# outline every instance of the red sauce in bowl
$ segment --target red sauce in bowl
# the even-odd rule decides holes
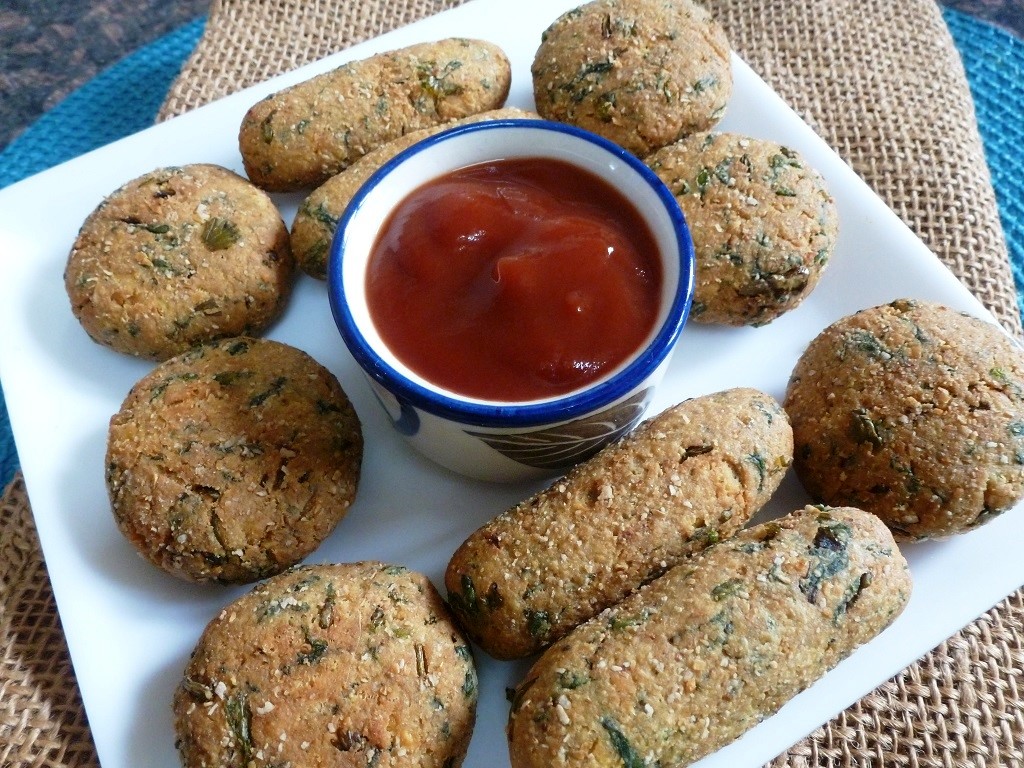
[[[538,158],[500,160],[467,167],[430,181],[404,199],[386,221],[370,255],[367,273],[367,298],[371,317],[385,345],[409,368],[436,385],[462,395],[494,401],[524,401],[562,395],[598,379],[633,355],[652,331],[658,312],[663,275],[654,237],[633,204],[607,182],[569,163]]]

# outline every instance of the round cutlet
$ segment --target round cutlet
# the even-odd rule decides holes
[[[197,644],[174,695],[176,742],[184,768],[216,766],[301,766],[305,768],[372,766],[399,768],[457,768],[462,764],[474,726],[478,690],[476,673],[470,649],[429,579],[402,567],[373,562],[298,567],[269,580],[230,604],[208,624]]]
[[[536,108],[542,117],[576,125],[605,137],[641,157],[694,132],[709,130],[723,117],[732,89],[730,46],[724,31],[704,8],[688,0],[596,0],[562,14],[544,32],[531,68]]]
[[[728,133],[696,134],[646,157],[646,162],[673,193],[684,214],[694,242],[697,269],[691,317],[698,322],[734,325],[764,325],[796,307],[811,293],[834,252],[838,229],[838,213],[822,177],[798,152],[772,141]]]
[[[84,222],[68,259],[64,278],[73,313],[93,340],[127,354],[155,360],[163,360],[202,342],[238,335],[259,335],[281,312],[290,293],[294,269],[287,228],[269,195],[232,171],[209,163],[157,169],[123,185],[98,206]]]
[[[879,515],[901,539],[921,539],[947,536],[978,526],[1011,507],[1024,496],[1024,357],[1020,348],[994,325],[937,304],[922,301],[900,300],[850,315],[829,326],[810,343],[791,375],[785,402],[794,430],[796,474],[815,501],[858,506]]]
[[[189,580],[247,583],[279,572],[301,560],[321,544],[347,512],[355,495],[360,473],[363,443],[358,417],[333,374],[303,352],[279,342],[241,337],[211,343],[163,362],[134,386],[110,423],[106,460],[106,480],[116,522],[124,535],[147,559],[173,575]]]

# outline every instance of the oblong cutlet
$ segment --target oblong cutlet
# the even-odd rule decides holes
[[[537,114],[516,108],[508,107],[478,113],[452,122],[413,131],[375,148],[323,183],[307,196],[298,209],[291,228],[290,242],[298,265],[308,274],[318,279],[326,279],[328,252],[339,222],[349,203],[363,184],[389,160],[421,140],[447,129],[461,125],[489,120],[517,118],[522,119],[537,118]]]
[[[285,191],[316,187],[376,147],[409,132],[503,106],[511,83],[510,63],[500,47],[482,40],[452,38],[409,46],[355,61],[277,92],[252,106],[244,117],[239,130],[239,146],[247,175],[255,184],[269,191]]]
[[[512,768],[548,768],[555,765],[584,765],[595,768],[631,766],[686,766],[727,744],[771,714],[893,621],[908,602],[912,584],[907,566],[886,526],[875,516],[853,508],[810,508],[746,530],[681,564],[625,600],[581,626],[547,650],[533,666],[515,692],[507,730]]]
[[[739,388],[684,401],[644,423],[623,440],[609,446],[540,493],[505,512],[470,535],[451,558],[444,577],[450,602],[471,636],[490,654],[498,658],[521,658],[539,650],[690,555],[738,531],[775,491],[792,459],[792,433],[784,411],[772,397],[753,389]]]

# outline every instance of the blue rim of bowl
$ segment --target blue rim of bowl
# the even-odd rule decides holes
[[[694,249],[688,226],[675,198],[659,177],[634,155],[599,135],[567,124],[544,120],[511,118],[485,121],[454,127],[425,138],[394,156],[370,176],[353,197],[339,221],[329,252],[327,277],[329,301],[335,321],[347,347],[364,372],[398,399],[426,412],[468,425],[498,428],[529,427],[569,420],[611,404],[625,396],[659,367],[670,355],[688,317],[694,292]],[[655,191],[671,221],[679,256],[680,276],[666,319],[653,339],[622,369],[606,380],[558,398],[526,403],[468,400],[447,396],[411,380],[379,356],[363,336],[346,303],[342,267],[348,225],[372,190],[397,166],[425,149],[467,133],[504,129],[511,128],[561,132],[597,145],[639,174]]]

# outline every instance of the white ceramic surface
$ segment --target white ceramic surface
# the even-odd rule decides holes
[[[502,120],[461,126],[430,137],[397,155],[367,181],[342,216],[330,252],[327,282],[332,310],[342,337],[399,431],[419,452],[442,466],[472,478],[505,482],[539,479],[564,472],[634,426],[640,420],[664,374],[689,311],[694,282],[693,242],[672,192],[642,162],[606,140],[570,126],[539,120]],[[592,383],[559,396],[517,403],[484,400],[449,391],[414,372],[385,345],[371,316],[366,289],[366,273],[374,246],[396,207],[423,184],[470,165],[516,158],[544,158],[570,163],[616,187],[632,201],[655,239],[663,277],[660,304],[652,330],[630,357]]]
[[[511,105],[532,106],[528,69],[543,28],[576,0],[474,0],[465,5],[162,124],[0,191],[0,250],[6,292],[0,306],[0,372],[42,546],[97,748],[104,768],[172,768],[177,765],[169,707],[172,691],[204,623],[242,590],[178,583],[138,557],[115,529],[102,481],[107,422],[133,383],[152,368],[150,363],[128,359],[89,341],[70,312],[62,282],[63,266],[78,227],[100,199],[121,183],[160,164],[212,161],[241,171],[236,129],[248,105],[274,90],[345,61],[414,42],[454,35],[483,36],[505,47],[514,65]],[[800,308],[762,329],[686,327],[652,411],[684,398],[740,385],[757,387],[781,399],[790,370],[809,340],[827,324],[856,310],[905,296],[936,300],[982,316],[986,311],[850,169],[747,66],[735,61],[735,92],[721,128],[784,141],[798,150],[823,173],[837,200],[842,228],[835,257],[816,290]],[[394,433],[338,337],[329,311],[324,283],[302,278],[287,312],[269,335],[306,350],[338,375],[364,422],[367,447],[361,489],[349,515],[309,562],[383,559],[421,570],[439,584],[450,552],[477,526],[534,489],[528,485],[494,486],[461,479],[423,460]],[[905,546],[915,582],[914,596],[902,617],[888,630],[740,740],[701,761],[701,768],[760,766],[926,652],[1024,583],[1019,543],[1024,534],[1024,509],[1019,507],[981,528],[953,540]],[[507,712],[505,689],[518,681],[527,664],[493,662],[480,653],[480,716],[465,768],[502,768],[507,762],[503,728]],[[788,512],[807,500],[791,475],[763,516]],[[278,197],[288,220],[301,197]]]

